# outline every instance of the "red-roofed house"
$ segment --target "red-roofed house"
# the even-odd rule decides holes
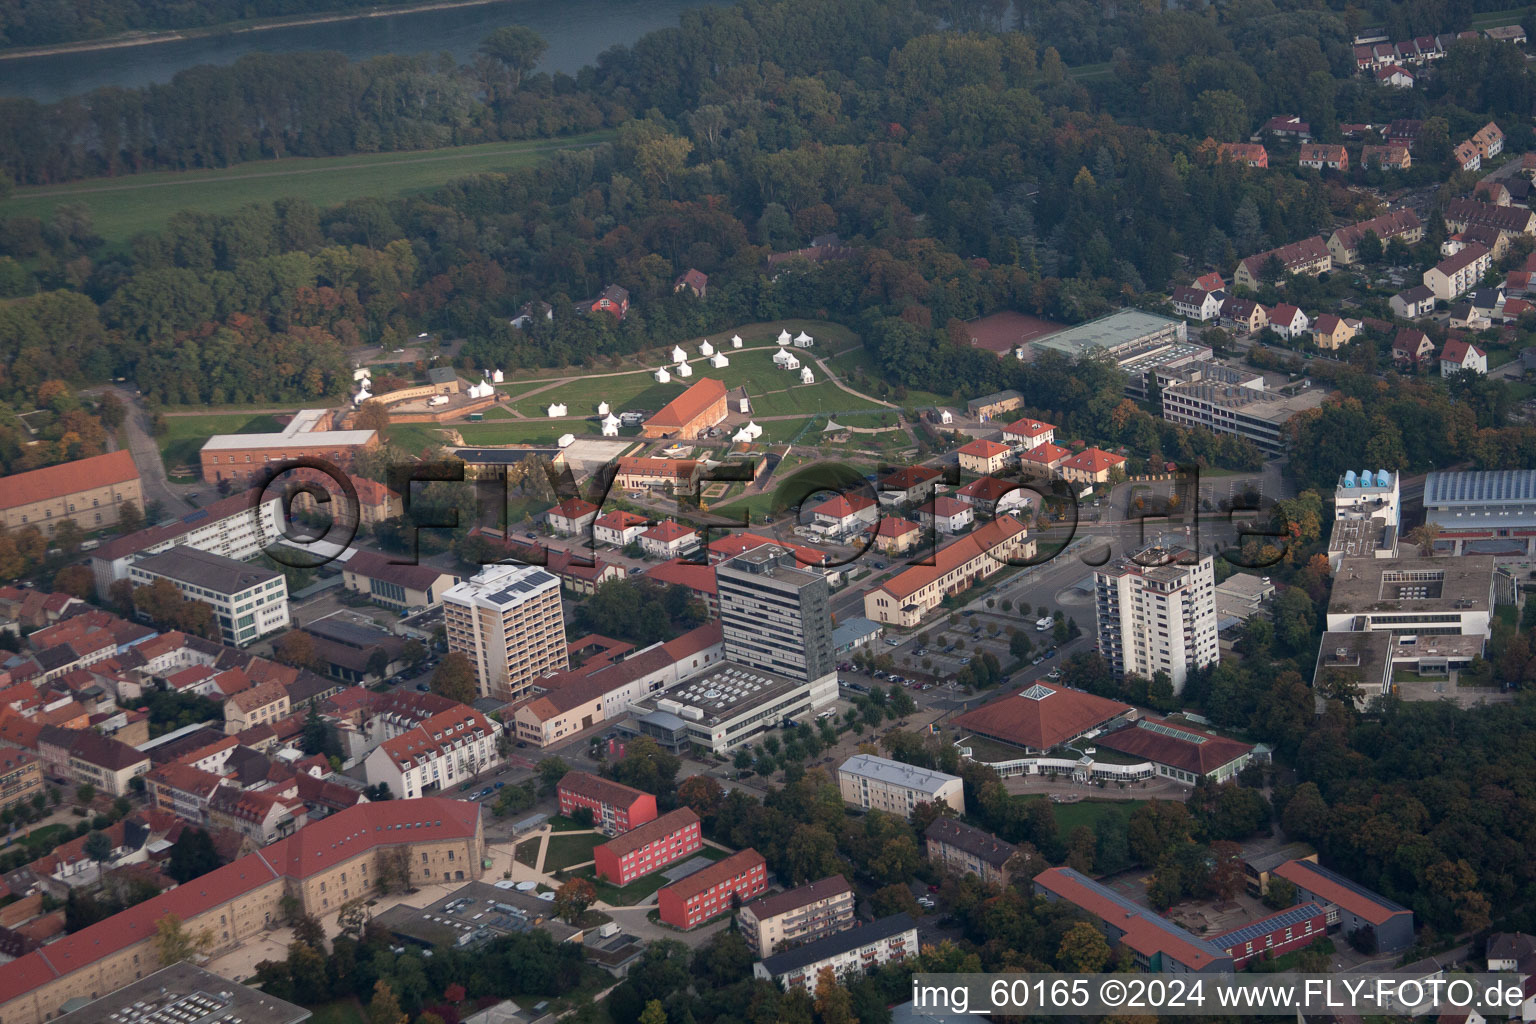
[[[812,527],[832,538],[842,539],[864,531],[876,523],[880,516],[878,503],[864,494],[841,494],[815,506],[811,510],[813,517]]]
[[[888,516],[882,518],[874,532],[874,547],[886,556],[897,557],[904,554],[914,548],[920,543],[922,532],[918,524],[907,519]]]
[[[369,785],[387,784],[392,794],[408,799],[451,789],[497,763],[496,741],[501,728],[473,707],[460,706],[433,715],[411,729],[383,742],[363,761]]]
[[[1481,349],[1463,340],[1453,339],[1447,341],[1440,355],[1440,369],[1442,377],[1449,377],[1464,371],[1480,374],[1487,374],[1487,356]]]
[[[1025,489],[1023,485],[989,476],[983,476],[959,489],[955,496],[961,501],[972,506],[978,512],[987,515],[1019,511],[1030,503],[1032,492]]]
[[[342,564],[344,589],[367,595],[378,604],[400,613],[412,613],[438,606],[445,592],[460,581],[459,576],[436,567],[421,563],[413,565],[395,563],[387,556],[364,550],[355,550],[351,559]]]
[[[693,810],[683,806],[593,848],[595,876],[618,886],[623,886],[636,879],[652,873],[700,850],[703,846],[699,818]]]
[[[688,291],[697,298],[704,298],[707,292],[708,276],[697,269],[689,269],[677,278],[674,284],[674,292]]]
[[[87,532],[116,525],[121,505],[130,502],[143,508],[140,478],[130,453],[122,450],[0,478],[0,523],[13,532],[31,524],[50,537],[60,521],[71,520]]]
[[[1373,73],[1378,84],[1395,88],[1413,88],[1415,83],[1415,76],[1406,68],[1397,64],[1390,64],[1385,66],[1374,68]]]
[[[982,475],[998,473],[1005,469],[1013,454],[1011,449],[1006,445],[993,441],[979,439],[972,441],[958,449],[958,459],[960,468],[964,471]]]
[[[1336,145],[1313,143],[1305,143],[1299,147],[1298,166],[1320,170],[1325,168],[1340,171],[1347,171],[1349,167],[1349,160],[1346,148],[1342,145]]]
[[[1034,891],[1048,900],[1069,902],[1094,917],[1110,943],[1130,950],[1135,964],[1142,972],[1207,974],[1232,973],[1232,956],[1214,942],[1202,938],[1068,867],[1048,868],[1034,878]]]
[[[641,534],[649,528],[649,520],[644,516],[621,509],[604,514],[593,522],[593,536],[595,543],[623,547],[638,540]]]
[[[1295,338],[1309,329],[1310,321],[1304,312],[1294,305],[1282,303],[1270,308],[1267,314],[1268,326],[1283,338]]]
[[[1126,461],[1124,457],[1092,447],[1069,459],[1061,467],[1060,472],[1062,479],[1072,482],[1091,484],[1100,484],[1108,482],[1111,473],[1123,466]]]
[[[1314,322],[1312,326],[1313,339],[1319,348],[1336,351],[1353,338],[1357,330],[1357,321],[1348,321],[1333,314],[1321,314]]]
[[[916,503],[931,497],[940,475],[940,470],[928,466],[916,465],[896,469],[880,478],[877,484],[881,502],[889,504]]]
[[[1003,427],[1003,441],[1013,448],[1015,452],[1023,452],[1054,441],[1054,425],[1031,418],[1023,418]]]
[[[1225,291],[1226,286],[1225,281],[1220,273],[1212,271],[1196,278],[1193,283],[1194,287],[1209,292]]]
[[[556,533],[563,536],[585,536],[598,516],[598,506],[573,496],[550,509],[546,515],[550,528]]]
[[[1262,144],[1252,143],[1224,143],[1218,144],[1218,156],[1223,159],[1228,159],[1252,168],[1268,169],[1269,164],[1267,151]]]
[[[1401,367],[1421,367],[1434,357],[1434,344],[1423,331],[1410,328],[1400,328],[1394,338],[1391,350],[1393,362]]]
[[[1334,872],[1308,860],[1294,860],[1277,866],[1270,874],[1290,881],[1296,888],[1298,902],[1315,902],[1324,906],[1330,931],[1337,926],[1346,936],[1360,931],[1371,940],[1366,947],[1369,953],[1393,953],[1407,948],[1414,943],[1413,916],[1411,911]]]
[[[964,501],[944,495],[940,495],[919,507],[917,512],[922,525],[943,534],[957,534],[970,527],[975,522],[975,506]]]
[[[1025,473],[1037,476],[1052,477],[1071,456],[1071,451],[1064,447],[1048,442],[1021,453],[1019,457],[1021,470]]]
[[[659,559],[674,559],[699,547],[700,539],[697,531],[669,519],[640,534],[639,542],[646,554]]]

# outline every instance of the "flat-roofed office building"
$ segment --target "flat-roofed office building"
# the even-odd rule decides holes
[[[824,575],[798,567],[792,552],[774,545],[762,545],[717,565],[715,571],[720,614],[727,659],[807,683],[836,672],[830,605],[830,585]]]

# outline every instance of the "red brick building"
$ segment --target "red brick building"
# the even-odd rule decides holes
[[[743,903],[764,891],[767,886],[765,860],[756,850],[748,848],[658,890],[659,920],[678,928],[689,929],[731,911],[736,901]]]
[[[557,786],[560,814],[568,816],[582,806],[591,810],[595,826],[611,836],[621,834],[657,818],[656,800],[653,795],[586,772],[571,771],[562,778]]]
[[[620,886],[652,873],[701,849],[702,841],[699,817],[690,808],[679,808],[594,848],[595,873],[597,877]]]

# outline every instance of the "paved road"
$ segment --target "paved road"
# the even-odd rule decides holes
[[[180,489],[169,483],[158,446],[149,431],[149,415],[136,395],[130,390],[112,386],[111,391],[121,400],[127,412],[124,425],[130,452],[141,477],[141,485],[146,504],[160,502],[166,517],[176,517],[191,511],[195,507],[183,499]]]

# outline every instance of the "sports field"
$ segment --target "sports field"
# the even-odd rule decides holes
[[[90,212],[95,231],[109,242],[121,243],[138,233],[159,228],[175,213],[185,211],[226,215],[249,203],[296,197],[324,207],[363,197],[388,197],[424,191],[459,178],[526,166],[558,150],[594,145],[614,136],[605,131],[552,140],[496,143],[418,151],[321,158],[294,158],[245,163],[214,170],[164,172],[78,181],[63,185],[18,188],[0,204],[0,217],[29,215],[48,220],[58,204],[80,204]]]

